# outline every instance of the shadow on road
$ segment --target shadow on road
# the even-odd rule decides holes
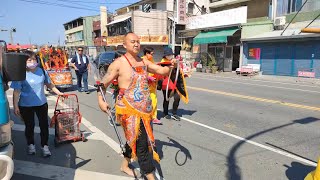
[[[287,169],[285,173],[286,173],[287,178],[290,180],[301,180],[305,178],[307,174],[316,169],[312,166],[309,166],[302,164],[298,162],[292,162],[291,165],[292,166],[284,165]]]
[[[198,111],[192,110],[178,109],[177,114],[177,115],[181,116],[186,115],[192,116],[193,114],[197,112]],[[159,111],[158,109],[157,113],[158,115],[158,119],[162,119],[160,118],[164,117],[164,115],[163,111]],[[169,108],[169,112],[170,114],[170,110]]]
[[[27,147],[24,131],[16,130],[12,133],[12,140],[14,143],[14,159],[19,161],[16,165],[14,175],[11,180],[20,180],[22,176],[25,180],[42,179],[46,178],[37,178],[38,174],[32,174],[32,170],[28,171],[28,168],[35,169],[39,170],[39,174],[43,173],[40,171],[54,170],[58,171],[54,173],[62,173],[63,179],[68,180],[72,180],[74,179],[76,169],[80,168],[85,165],[91,161],[91,159],[84,159],[77,156],[77,152],[72,142],[61,143],[57,148],[53,143],[55,136],[50,134],[48,144],[52,153],[52,157],[46,158],[42,157],[42,151],[40,143],[40,133],[34,133],[35,144],[36,148],[36,155],[27,155]],[[10,115],[15,124],[24,126],[24,124],[20,117],[15,116],[12,109],[10,109]],[[37,117],[35,117],[36,128],[39,122]],[[68,170],[63,170],[56,167],[71,168]],[[51,117],[48,116],[48,120],[50,124]],[[55,176],[53,172],[50,176]],[[81,143],[80,141],[75,143]],[[49,164],[51,166],[45,166]],[[49,176],[48,174],[44,176]]]
[[[178,149],[175,159],[176,157],[176,163],[180,166],[185,164],[187,160],[188,159],[192,160],[192,157],[190,151],[178,142],[173,139],[169,137],[166,138],[168,138],[168,142],[160,141],[161,140],[156,140],[157,151],[161,160],[163,157],[163,150],[162,150],[164,146],[168,146],[177,148]],[[181,153],[185,155],[183,155],[179,154]]]
[[[243,139],[242,141],[240,141],[231,148],[227,157],[228,166],[228,170],[226,173],[226,175],[227,179],[232,180],[241,180],[241,169],[237,164],[236,154],[237,152],[245,142]],[[246,140],[250,140],[261,135],[268,133],[275,130],[279,129],[296,124],[307,124],[312,123],[316,121],[319,121],[320,119],[312,117],[309,117],[301,119],[297,120],[292,121],[294,122],[289,123],[279,126],[267,129],[263,131],[256,133],[245,138]]]

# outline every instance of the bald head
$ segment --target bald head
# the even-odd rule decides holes
[[[124,38],[124,41],[123,46],[126,48],[127,52],[133,55],[138,55],[140,51],[140,39],[136,34],[131,32],[131,33],[126,34]]]

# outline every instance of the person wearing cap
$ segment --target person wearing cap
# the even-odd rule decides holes
[[[163,108],[164,114],[166,119],[170,119],[172,118],[175,120],[180,121],[180,118],[177,114],[178,107],[180,102],[180,98],[187,104],[189,100],[184,78],[183,73],[183,72],[180,67],[179,75],[175,86],[174,82],[176,75],[176,69],[172,69],[171,77],[167,76],[168,77],[164,77],[162,84],[162,90],[164,99],[163,102]],[[171,62],[174,58],[174,54],[171,48],[165,46],[164,50],[163,59],[162,59],[160,64],[165,65],[167,61],[168,62]],[[166,89],[168,85],[168,91],[169,97],[174,97],[173,107],[172,116],[170,116],[168,111],[169,105],[169,99],[167,102],[166,95]]]

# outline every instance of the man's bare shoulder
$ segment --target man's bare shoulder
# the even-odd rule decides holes
[[[118,57],[120,58],[117,58],[112,62],[110,66],[112,66],[114,68],[119,69],[121,67],[123,59],[122,61],[122,57]]]

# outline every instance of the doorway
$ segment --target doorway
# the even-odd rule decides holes
[[[240,59],[240,46],[233,46],[233,58],[232,67],[232,71],[235,71],[238,67],[239,69]]]
[[[226,46],[225,51],[224,66],[224,71],[226,72],[230,72],[232,71],[233,57],[233,47],[231,46]]]

